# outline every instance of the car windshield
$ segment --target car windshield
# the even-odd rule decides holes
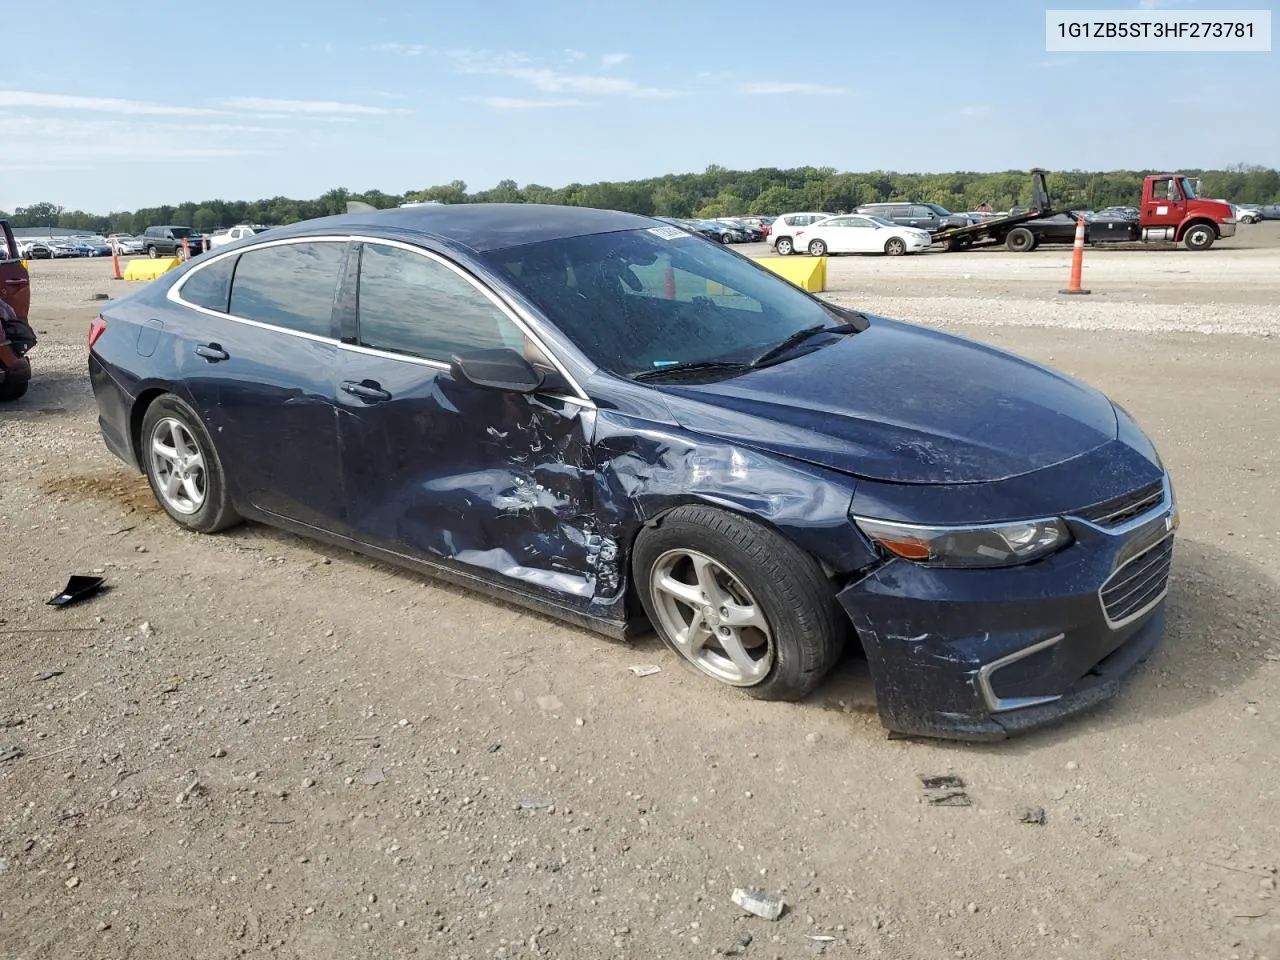
[[[897,227],[897,224],[890,220],[880,216],[867,216],[866,218],[880,225],[888,227]]]
[[[938,215],[941,216],[951,216],[951,213],[945,208],[939,205],[930,203],[924,205]]]
[[[1190,180],[1184,177],[1179,180],[1185,199],[1197,199],[1197,194],[1194,185]]]
[[[597,365],[620,376],[631,376],[669,366],[697,364],[744,364],[802,330],[846,322],[808,295],[737,254],[673,227],[659,227],[554,240],[491,251],[482,259],[535,305]],[[811,341],[817,348],[826,340]]]
[[[193,232],[190,228],[182,227],[174,227],[171,231],[174,237],[178,238],[189,237],[193,236]]]

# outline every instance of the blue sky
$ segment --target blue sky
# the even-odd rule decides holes
[[[919,171],[1219,166],[1240,161],[1280,167],[1280,64],[1275,53],[1046,54],[1043,3],[959,0],[778,5],[755,0],[644,0],[352,3],[327,0],[219,0],[146,7],[66,0],[23,5],[6,15],[0,88],[0,210],[42,200],[98,212],[209,198],[311,197],[337,186],[400,192],[458,179],[479,190],[506,178],[552,186],[701,170],[713,163],[731,167],[826,165],[845,170]],[[1092,7],[1274,8],[1270,1],[1094,0]]]

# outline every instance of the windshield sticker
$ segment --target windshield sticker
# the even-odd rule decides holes
[[[660,226],[662,227],[649,228],[647,232],[661,239],[668,240],[673,240],[691,236],[693,235],[675,226]]]
[[[656,368],[674,365],[679,361],[665,360],[652,361],[652,366]]]

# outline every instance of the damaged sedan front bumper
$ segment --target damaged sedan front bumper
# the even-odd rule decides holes
[[[1032,564],[998,569],[935,568],[895,558],[844,589],[838,597],[859,634],[868,659],[882,723],[894,733],[971,740],[997,740],[1088,710],[1119,692],[1121,679],[1153,652],[1163,633],[1177,513],[1166,477],[1158,502],[1139,516],[1108,526],[1103,518],[1066,517],[1075,539],[1071,546]]]

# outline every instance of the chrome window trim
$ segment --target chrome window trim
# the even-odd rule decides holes
[[[322,236],[276,239],[215,254],[195,265],[166,292],[166,299],[184,307],[218,319],[230,320],[267,331],[276,332],[318,342],[338,345],[340,341],[336,337],[313,334],[204,307],[181,298],[181,290],[196,273],[227,257],[237,256],[250,251],[271,247],[311,242],[348,243],[349,237],[334,235],[320,235]]]
[[[380,244],[401,248],[439,263],[466,281],[492,303],[545,355],[574,391],[574,395],[552,395],[588,409],[596,409],[596,405],[561,360],[535,331],[535,322],[484,284],[441,255],[404,241],[363,235],[317,235],[272,239],[213,254],[193,267],[166,292],[166,299],[185,308],[210,316],[313,341],[334,344],[345,350],[445,370],[449,369],[449,363],[345,343],[334,337],[317,335],[214,310],[189,302],[181,297],[181,290],[194,274],[225,258],[271,247],[311,242],[344,243],[354,242]]]
[[[999,698],[994,692],[991,682],[992,675],[999,670],[1057,644],[1065,639],[1065,634],[1058,634],[983,665],[978,672],[978,682],[981,694],[991,713],[1001,713],[1049,703],[1062,699],[1062,695],[1055,695],[1035,697]]]
[[[1109,583],[1124,569],[1174,538],[1174,533],[1171,529],[1166,535],[1142,551],[1116,567],[1097,590],[1097,595],[1104,619],[1111,630],[1118,630],[1145,616],[1166,598],[1170,587],[1172,568],[1163,588],[1157,596],[1144,606],[1118,621],[1112,619],[1107,613],[1105,603],[1102,596]]]

